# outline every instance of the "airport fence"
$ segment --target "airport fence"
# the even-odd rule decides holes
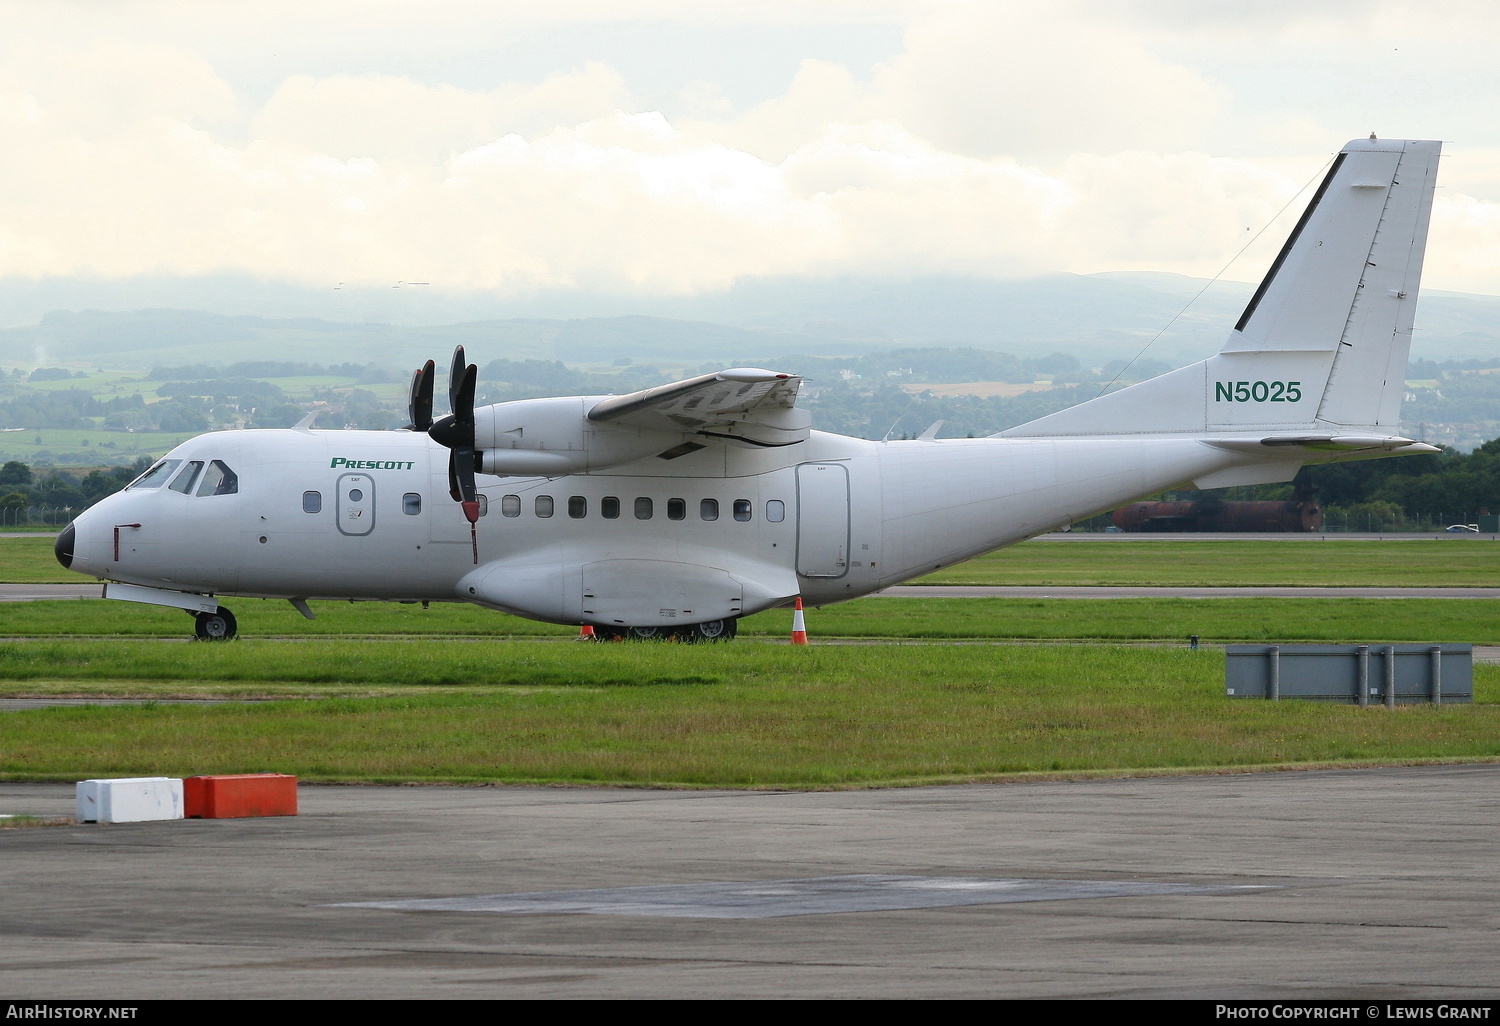
[[[28,506],[24,507],[0,507],[0,528],[43,527],[61,527],[67,525],[81,508],[69,507]]]

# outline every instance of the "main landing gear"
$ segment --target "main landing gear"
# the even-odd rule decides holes
[[[686,643],[718,642],[731,640],[737,633],[736,618],[726,618],[677,627],[630,627],[626,628],[604,627],[595,628],[595,639],[602,642],[659,640]]]
[[[237,631],[237,622],[232,613],[225,606],[219,606],[216,613],[200,612],[194,614],[196,636],[199,640],[210,641],[225,641],[234,637]]]

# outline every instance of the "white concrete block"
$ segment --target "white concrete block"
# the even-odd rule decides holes
[[[183,781],[179,778],[150,777],[143,778],[92,779],[78,782],[76,786],[76,818],[81,822],[116,823],[177,819],[183,819]]]

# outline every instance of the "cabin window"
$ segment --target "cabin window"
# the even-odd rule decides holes
[[[204,465],[203,461],[191,461],[173,480],[169,486],[170,489],[186,494],[190,494]]]
[[[238,490],[238,475],[220,460],[213,460],[209,465],[197,490],[197,496],[236,494]]]
[[[785,503],[781,500],[769,500],[766,504],[766,518],[769,522],[778,523],[784,521],[785,515]]]
[[[159,462],[148,470],[132,483],[127,488],[159,488],[183,462],[179,459],[167,459]]]
[[[570,518],[577,519],[581,519],[587,517],[587,499],[583,496],[574,495],[569,497],[568,502],[568,514]]]
[[[634,515],[637,520],[648,520],[652,518],[654,510],[652,498],[647,497],[637,497],[634,501]]]
[[[667,515],[670,520],[684,520],[686,516],[686,503],[684,499],[680,498],[669,498],[667,505]]]
[[[476,496],[476,501],[478,508],[478,516],[483,517],[487,516],[488,510],[488,501],[487,496],[479,492]]]
[[[304,512],[311,514],[315,514],[320,512],[322,508],[322,497],[320,491],[312,490],[304,492],[302,496],[302,508]]]
[[[348,494],[348,497],[351,502],[357,503],[362,501],[364,497],[362,489],[357,488],[351,488]]]
[[[736,521],[747,522],[751,520],[752,514],[752,503],[747,499],[735,499],[733,505],[733,516]]]
[[[554,514],[554,500],[552,496],[548,495],[536,495],[534,506],[535,515],[540,518],[551,518]]]
[[[618,497],[612,496],[605,496],[600,501],[600,512],[602,517],[606,519],[617,519],[620,515],[620,501]]]
[[[422,507],[422,498],[419,493],[411,492],[403,494],[402,501],[402,510],[405,515],[420,515]]]
[[[519,517],[521,510],[521,500],[519,495],[512,494],[502,495],[501,506],[501,512],[504,517],[511,518]]]
[[[719,504],[717,500],[712,498],[706,498],[701,500],[700,505],[700,518],[705,521],[716,521],[719,517]]]

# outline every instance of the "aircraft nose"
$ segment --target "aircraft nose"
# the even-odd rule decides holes
[[[74,556],[74,549],[76,534],[74,526],[71,522],[57,537],[54,544],[54,552],[59,563],[66,569],[71,569]]]

